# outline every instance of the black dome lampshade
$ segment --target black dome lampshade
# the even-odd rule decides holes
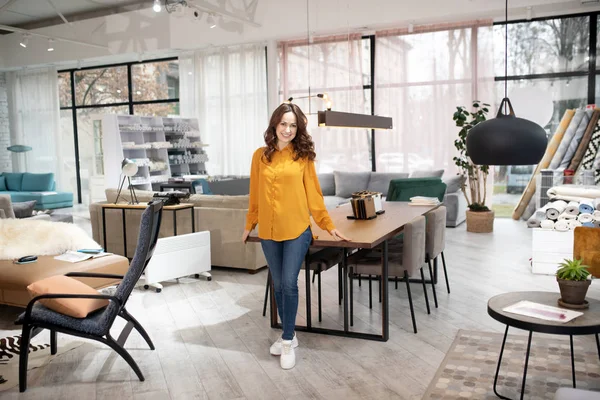
[[[542,158],[547,148],[547,138],[545,130],[540,126],[532,121],[516,117],[509,99],[505,97],[502,101],[496,118],[481,122],[469,130],[466,140],[467,154],[473,163],[479,165],[536,165]],[[502,110],[507,103],[509,114],[504,114]]]

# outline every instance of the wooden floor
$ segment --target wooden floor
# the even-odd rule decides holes
[[[503,332],[503,327],[487,315],[486,304],[490,297],[507,291],[534,290],[558,291],[554,277],[530,274],[531,234],[522,221],[496,220],[494,234],[473,234],[465,232],[465,226],[448,230],[446,252],[452,293],[448,295],[442,282],[438,285],[439,308],[426,315],[422,287],[418,284],[411,285],[417,313],[418,335],[412,332],[405,286],[401,284],[397,291],[390,283],[390,340],[384,343],[303,333],[298,333],[297,366],[289,371],[280,370],[278,358],[269,355],[269,346],[282,332],[270,329],[269,320],[261,315],[266,277],[264,270],[255,275],[223,269],[213,270],[213,282],[189,280],[179,283],[166,283],[162,294],[137,289],[128,303],[129,310],[148,329],[157,349],[150,352],[139,335],[133,332],[126,345],[146,376],[146,382],[139,382],[126,363],[105,346],[91,342],[65,354],[60,354],[46,367],[29,372],[29,387],[26,393],[19,395],[16,388],[0,394],[1,399],[60,399],[71,398],[94,399],[336,399],[420,399],[459,329]],[[340,325],[342,313],[337,303],[337,272],[334,268],[323,275],[324,326]],[[375,329],[380,326],[380,310],[376,296],[373,311],[368,308],[367,284],[359,287],[355,281],[355,322],[362,329]],[[19,311],[13,308],[0,307],[1,318],[7,322]],[[304,322],[303,296],[304,276],[301,272],[300,281],[301,305],[297,322]],[[600,298],[600,284],[591,284],[589,297]],[[312,314],[316,323],[316,300]]]

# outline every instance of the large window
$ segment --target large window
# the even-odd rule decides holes
[[[61,131],[64,137],[74,137],[76,156],[71,160],[64,160],[63,164],[68,166],[68,181],[79,202],[87,204],[92,200],[94,183],[103,184],[102,142],[101,131],[94,121],[104,114],[130,114],[156,116],[179,116],[179,65],[177,59],[165,59],[138,63],[130,63],[64,71],[60,71],[58,77],[61,114]],[[65,146],[73,146],[72,140],[64,142]]]
[[[551,118],[543,126],[549,138],[554,134],[566,110],[584,107],[588,104],[599,103],[600,95],[595,96],[595,92],[600,92],[595,83],[595,70],[590,68],[589,60],[595,47],[591,42],[596,39],[597,14],[512,22],[508,24],[508,75],[505,80],[504,59],[505,24],[497,24],[494,28],[494,42],[496,86],[496,99],[504,98],[504,84],[507,83],[507,92],[510,99],[512,91],[519,88],[535,88],[549,96],[553,103],[553,112]],[[533,167],[524,168],[507,166],[494,167],[494,187],[493,205],[497,217],[506,217],[510,216],[533,172]],[[515,112],[519,117],[519,110],[515,108]]]

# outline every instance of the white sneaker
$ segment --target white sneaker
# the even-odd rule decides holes
[[[282,354],[282,345],[283,339],[280,337],[270,348],[270,354],[278,356]],[[294,348],[298,347],[298,342],[296,334],[294,334],[294,336],[292,340],[291,339],[292,347]]]
[[[282,351],[280,359],[280,364],[282,369],[292,369],[295,365],[295,353],[293,344],[293,340],[282,340]]]

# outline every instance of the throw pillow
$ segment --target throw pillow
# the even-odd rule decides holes
[[[446,193],[453,193],[461,190],[461,186],[464,178],[460,175],[456,175],[442,181],[447,184]]]
[[[16,218],[27,218],[33,216],[33,210],[37,202],[35,199],[30,201],[22,202],[16,202],[12,204],[13,210]]]
[[[409,178],[416,178],[433,177],[437,177],[441,178],[444,174],[444,170],[442,169],[440,170],[418,170],[414,171],[410,174]]]
[[[7,179],[3,176],[0,176],[0,191],[7,191],[6,180]]]
[[[408,173],[379,172],[371,172],[370,177],[369,183],[367,189],[368,190],[382,193],[383,197],[387,196],[390,181],[393,179],[399,179],[408,178]]]
[[[54,178],[54,173],[24,173],[22,180],[22,186],[21,191],[51,191],[53,186]]]
[[[358,191],[367,190],[371,172],[352,172],[334,171],[335,191],[335,196],[346,198],[350,198],[353,193]]]
[[[323,196],[335,196],[335,188],[334,173],[321,173],[323,174],[318,174],[318,178],[321,189]]]
[[[100,293],[91,287],[75,279],[61,275],[57,275],[37,281],[29,285],[27,288],[32,298],[44,294],[85,294],[96,295]],[[46,307],[59,313],[67,315],[76,318],[85,318],[90,313],[108,305],[108,300],[102,299],[71,299],[60,298],[56,299],[46,299],[40,300],[40,303]]]

